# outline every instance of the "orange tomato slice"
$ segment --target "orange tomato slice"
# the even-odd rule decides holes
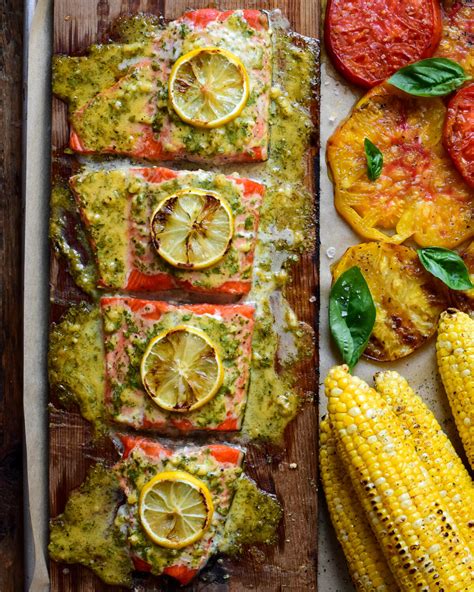
[[[369,91],[355,106],[351,114],[339,127],[328,141],[327,158],[335,189],[335,207],[356,232],[368,239],[400,243],[411,237],[421,246],[438,246],[452,248],[474,236],[473,224],[474,210],[472,191],[457,172],[442,144],[442,134],[446,108],[440,98],[420,98],[407,95],[388,85],[384,84]],[[381,175],[375,182],[368,179],[364,143],[365,137],[370,140],[382,151],[384,163]]]
[[[465,70],[467,74],[474,76],[474,8],[472,0],[444,0],[442,3],[442,36],[437,50],[434,56],[449,58],[459,63]]]

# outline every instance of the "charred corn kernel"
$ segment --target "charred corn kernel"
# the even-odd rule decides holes
[[[454,309],[449,309],[440,316],[436,348],[439,372],[446,391],[459,434],[471,466],[474,470],[474,320],[464,313]]]
[[[396,580],[403,592],[431,592],[436,590],[448,592],[472,592],[474,588],[474,561],[466,542],[462,537],[439,492],[417,454],[412,439],[407,436],[395,414],[377,391],[355,376],[349,376],[348,366],[339,366],[330,370],[325,382],[328,399],[329,419],[333,428],[338,452],[351,478],[355,490]],[[359,424],[346,412],[335,410],[341,403],[348,409],[359,405],[363,422]],[[362,457],[360,450],[369,443],[369,452]]]
[[[417,453],[433,481],[438,488],[452,517],[456,522],[462,535],[468,543],[472,553],[474,553],[474,483],[464,465],[434,415],[420,397],[414,393],[405,378],[393,371],[378,372],[375,376],[376,390],[380,393],[401,422],[402,426],[412,437]]]
[[[356,589],[361,592],[397,592],[399,589],[394,580],[384,556],[366,517],[358,501],[349,477],[336,453],[336,445],[329,422],[326,418],[320,425],[320,464],[321,478],[332,523],[347,560],[350,574]]]

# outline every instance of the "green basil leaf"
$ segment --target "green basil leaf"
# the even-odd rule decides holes
[[[469,276],[469,272],[463,260],[456,252],[440,247],[430,247],[417,250],[420,261],[428,272],[445,283],[450,288],[454,290],[468,290],[474,288]]]
[[[376,316],[376,309],[367,283],[359,267],[355,266],[343,272],[332,287],[329,302],[329,321],[331,333],[341,353],[343,360],[352,370],[366,347],[374,325]]]
[[[444,58],[428,58],[409,65],[400,69],[388,79],[389,83],[407,93],[417,96],[426,97],[447,95],[462,85],[466,80],[470,79],[460,65],[452,60]]]
[[[383,156],[380,150],[367,138],[365,138],[364,143],[365,152],[367,164],[367,173],[368,177],[371,181],[375,181],[380,175],[382,170],[383,164]]]

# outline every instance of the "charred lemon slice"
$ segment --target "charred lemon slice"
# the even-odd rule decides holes
[[[186,412],[199,408],[213,398],[222,384],[224,376],[224,370],[220,356],[215,346],[205,333],[193,327],[184,325],[165,331],[151,340],[142,359],[141,366],[141,376],[143,385],[150,396],[156,404],[167,411]]]
[[[227,201],[216,193],[197,189],[186,189],[178,192],[166,198],[158,205],[151,218],[151,233],[153,242],[160,256],[174,267],[191,270],[199,270],[215,264],[222,258],[227,250],[233,235],[234,223],[232,211]]]
[[[472,237],[474,209],[471,190],[454,167],[442,144],[442,132],[447,108],[439,98],[421,98],[409,96],[385,85],[380,85],[369,92],[357,103],[348,119],[344,121],[328,141],[327,156],[334,184],[336,208],[357,233],[368,239],[400,243],[411,237],[421,246],[439,246],[451,249]],[[365,137],[377,146],[384,156],[382,174],[374,182],[368,178],[364,144]]]
[[[187,123],[196,127],[213,128],[221,126],[235,119],[242,111],[248,99],[250,86],[247,72],[244,65],[236,55],[224,49],[216,47],[205,47],[190,51],[178,59],[171,70],[168,86],[169,97],[172,107],[180,118]]]
[[[349,248],[340,260],[331,268],[334,282],[345,271],[355,265],[359,267],[368,285],[376,307],[376,321],[364,356],[381,361],[392,361],[408,355],[425,343],[435,333],[440,313],[447,307],[446,293],[439,282],[424,269],[415,250],[405,246],[387,243],[368,242]]]
[[[172,549],[180,549],[193,543],[201,538],[211,523],[214,509],[211,495],[206,485],[200,480],[185,471],[166,471],[157,474],[141,490],[139,502],[139,515],[142,526],[150,539],[160,546]]]

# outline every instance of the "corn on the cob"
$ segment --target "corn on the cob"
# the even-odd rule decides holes
[[[436,343],[438,367],[449,401],[459,434],[471,466],[474,470],[474,320],[464,313],[454,309],[449,309],[442,314],[439,322],[437,344]]]
[[[325,383],[328,400],[329,418],[335,434],[338,451],[350,475],[353,485],[398,584],[403,592],[462,591],[474,591],[474,561],[465,540],[460,536],[458,527],[450,515],[438,491],[421,462],[412,443],[405,433],[396,416],[379,394],[360,379],[349,374],[347,365],[330,370]]]
[[[321,477],[330,516],[338,539],[344,552],[348,565],[350,574],[356,590],[363,592],[397,592],[399,589],[394,580],[385,558],[366,517],[358,501],[349,477],[336,453],[336,443],[328,420],[324,419],[320,425],[320,465]]]
[[[452,517],[456,522],[472,553],[474,553],[474,483],[454,448],[433,414],[420,397],[414,393],[405,378],[394,371],[378,372],[375,376],[375,383],[376,389],[383,397],[397,416],[407,434],[412,437],[417,453],[443,498]]]

